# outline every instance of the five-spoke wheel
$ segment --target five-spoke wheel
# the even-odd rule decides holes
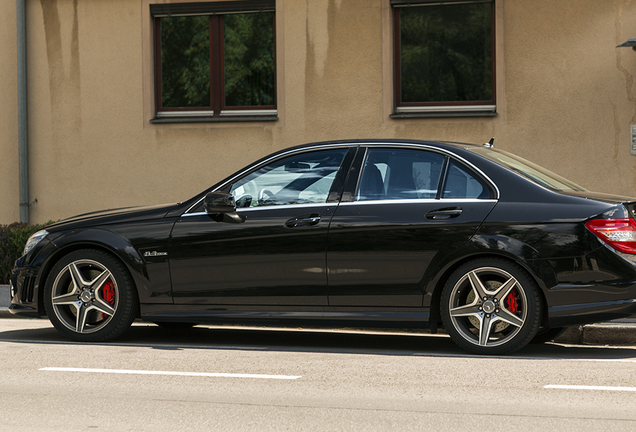
[[[100,341],[117,337],[129,327],[135,317],[137,301],[128,272],[122,264],[109,254],[95,250],[79,250],[71,253],[64,257],[54,266],[45,286],[44,301],[47,314],[54,326],[66,336],[74,340],[89,341]]]
[[[442,293],[441,308],[442,317],[446,330],[454,341],[465,349],[476,353],[499,354],[514,351],[526,345],[536,334],[540,324],[541,312],[538,289],[534,281],[518,266],[505,260],[489,259],[480,259],[464,264],[453,273],[446,284]]]

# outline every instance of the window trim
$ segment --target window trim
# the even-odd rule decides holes
[[[393,52],[393,109],[389,117],[394,119],[407,118],[430,117],[490,117],[497,116],[497,78],[496,43],[497,39],[496,28],[496,0],[390,0],[393,28],[392,32],[393,36],[392,46]],[[399,10],[406,7],[424,7],[428,5],[461,4],[478,4],[481,3],[491,3],[491,40],[492,100],[487,101],[425,102],[401,102],[401,54],[400,15]]]
[[[150,4],[153,50],[153,67],[154,115],[149,123],[233,122],[278,121],[278,80],[277,35],[276,0],[241,0],[239,1],[221,1],[159,4]],[[223,28],[220,16],[231,14],[256,13],[273,12],[274,83],[274,104],[259,106],[229,106],[225,104],[224,78],[225,66],[223,61]],[[210,105],[203,107],[162,107],[161,86],[161,41],[160,18],[177,16],[209,16],[210,46]],[[220,65],[215,69],[214,64]]]
[[[206,15],[230,13],[253,12],[275,12],[275,0],[244,0],[240,1],[223,1],[179,3],[155,4],[150,4],[150,13],[153,18],[160,17],[175,16]]]

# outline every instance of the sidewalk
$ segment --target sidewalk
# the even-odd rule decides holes
[[[574,344],[603,345],[628,346],[636,346],[636,318],[631,318],[612,321],[606,323],[594,324],[568,328],[569,329],[554,342]],[[8,307],[10,303],[10,289],[9,285],[0,285],[0,318],[17,318],[8,311]]]

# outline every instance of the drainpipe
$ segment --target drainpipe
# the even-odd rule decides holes
[[[16,0],[17,30],[17,64],[18,86],[18,140],[19,152],[19,200],[20,222],[29,223],[29,203],[28,146],[27,74],[26,49],[26,0]]]

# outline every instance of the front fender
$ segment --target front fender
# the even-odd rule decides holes
[[[138,292],[140,302],[148,302],[150,298],[155,298],[156,294],[152,292],[148,269],[148,265],[143,259],[138,250],[132,245],[130,241],[117,233],[103,228],[86,228],[63,233],[50,241],[57,249],[43,264],[39,280],[37,284],[39,288],[43,287],[52,268],[61,257],[75,250],[90,248],[108,251],[117,257],[126,266],[132,277]]]

